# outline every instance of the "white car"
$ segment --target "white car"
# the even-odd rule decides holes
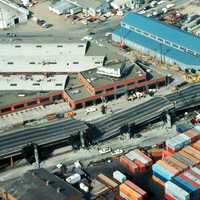
[[[99,150],[100,155],[101,154],[105,154],[111,152],[111,148],[110,147],[106,147]]]
[[[121,149],[117,149],[112,152],[111,153],[112,156],[119,155],[123,154],[124,151]]]
[[[86,113],[89,114],[89,113],[97,111],[97,108],[95,107],[90,107],[86,109]]]
[[[147,12],[144,10],[142,10],[137,13],[139,14],[145,14]]]
[[[81,40],[82,41],[91,41],[93,38],[91,36],[87,35],[88,36],[84,36]]]
[[[61,163],[59,163],[55,166],[59,169],[64,165]]]
[[[107,37],[113,34],[111,32],[107,32],[106,34],[105,32],[105,37]]]

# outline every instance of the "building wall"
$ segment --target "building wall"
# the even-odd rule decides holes
[[[31,108],[42,105],[48,104],[52,104],[54,102],[54,98],[58,98],[56,97],[62,98],[62,91],[57,91],[59,92],[54,92],[48,93],[50,94],[45,97],[46,96],[40,96],[33,98],[28,98],[20,102],[18,102],[1,106],[0,107],[0,116],[3,115],[14,112],[20,111]]]
[[[115,34],[112,34],[112,40],[115,42],[119,43],[123,43],[127,46],[133,49],[136,49],[148,55],[154,56],[155,57],[159,60],[163,62],[167,63],[171,65],[176,65],[180,66],[180,68],[184,70],[185,69],[190,68],[188,67],[193,68],[194,68],[193,66],[189,66],[184,64],[185,63],[179,62],[179,61],[169,57],[165,55],[160,56],[162,55],[157,51],[156,50],[154,51],[143,46],[136,43],[133,42],[135,41],[131,41],[121,37]]]
[[[97,100],[100,100],[105,97],[105,98],[111,96],[115,97],[117,95],[116,92],[116,88],[117,90],[116,86],[115,89],[111,91],[101,90],[103,91],[102,93],[93,95],[87,98],[84,98],[80,100],[74,100],[65,92],[63,92],[63,97],[72,109],[75,109],[85,107],[90,103],[95,104]],[[156,80],[152,80],[140,82],[138,82],[139,79],[132,79],[125,83],[123,85],[124,88],[127,88],[127,91],[138,90],[136,89],[144,90],[148,89],[149,86],[155,85],[160,83],[165,84],[166,82],[166,77],[162,77]],[[124,94],[127,92],[125,91],[120,94]],[[134,83],[130,85],[129,84],[129,83]],[[142,80],[142,77],[141,79]],[[133,81],[134,80],[136,81]],[[122,86],[122,83],[121,84]]]

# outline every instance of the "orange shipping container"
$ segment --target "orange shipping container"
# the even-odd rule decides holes
[[[179,151],[180,154],[185,157],[192,161],[195,165],[199,163],[200,163],[200,161],[195,158],[189,154],[181,150],[182,151]]]
[[[189,130],[183,133],[186,135],[191,138],[192,142],[195,142],[198,138],[199,140],[199,135],[200,137],[199,133],[192,129]]]
[[[164,187],[165,185],[165,183],[158,178],[154,176],[152,176],[152,180],[159,184],[160,185]]]
[[[173,160],[174,161],[170,160],[170,157],[166,158],[162,161],[164,161],[170,165],[171,166],[175,168],[180,171],[183,171],[183,168],[180,166],[179,166],[177,162]]]
[[[200,140],[198,141],[191,145],[194,147],[194,148],[200,151]]]
[[[128,197],[129,197],[130,200],[142,200],[143,199],[142,196],[143,195],[141,195],[135,191],[130,188],[130,187],[125,184],[121,184],[119,188],[120,193],[122,193],[126,195]]]
[[[162,159],[168,156],[172,156],[170,155],[174,154],[166,150],[163,150],[162,155]]]
[[[194,153],[195,155],[199,160],[200,158],[200,151],[195,149],[196,148],[194,148],[190,146],[186,147],[182,150],[186,149],[184,150],[188,150],[188,152],[191,152],[189,153],[193,155]]]
[[[125,182],[126,186],[127,185],[132,189],[141,195],[142,195],[143,199],[145,197],[147,197],[147,195],[146,191],[145,191],[136,185],[132,182],[128,180],[126,181]]]
[[[188,169],[188,166],[181,162],[172,157],[166,157],[173,162],[177,162],[175,163],[184,170]]]
[[[158,162],[157,160],[157,163],[169,171],[171,174],[176,175],[180,173],[180,170],[176,169],[175,167],[171,166],[164,161],[163,160],[159,160]]]

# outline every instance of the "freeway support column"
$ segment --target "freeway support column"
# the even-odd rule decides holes
[[[133,137],[134,133],[135,133],[134,130],[135,125],[133,124],[128,124],[128,131],[127,131],[129,135],[129,138]]]
[[[85,146],[85,141],[84,137],[85,131],[80,131],[80,137],[81,147],[84,148]]]

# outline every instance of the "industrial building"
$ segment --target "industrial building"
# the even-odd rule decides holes
[[[183,31],[170,25],[165,24],[152,18],[147,17],[133,12],[129,12],[127,16],[126,16],[121,20],[120,27],[115,30],[112,35],[112,39],[113,41],[129,47],[135,49],[142,51],[144,53],[155,57],[163,62],[168,63],[172,65],[178,65],[181,70],[189,69],[200,70],[200,38],[197,37],[189,33]]]
[[[119,10],[121,10],[126,8],[135,9],[133,8],[138,8],[143,4],[144,4],[145,1],[143,0],[113,0],[111,3],[111,5],[114,9]]]
[[[76,14],[82,11],[82,8],[66,0],[63,0],[59,1],[55,2],[57,3],[52,4],[49,6],[49,10],[59,15],[66,14],[72,14],[70,15]]]
[[[12,2],[8,0],[0,0],[0,29],[7,29],[15,26],[16,24],[23,23],[27,22],[28,18],[29,12],[28,10],[24,8],[19,6],[13,2]]]
[[[20,91],[24,91],[22,90],[29,91],[50,91],[48,90],[54,91],[59,90],[61,91],[65,89],[67,82],[68,76],[66,75],[47,75],[49,76],[43,75],[0,75],[0,91],[14,91],[12,90]]]
[[[5,182],[1,187],[1,192],[4,200],[48,200],[80,200],[84,199],[84,198],[81,192],[72,186],[68,183],[54,175],[50,173],[46,170],[41,168],[41,169],[32,170],[25,173],[23,176],[16,179]]]
[[[9,74],[18,73],[57,73],[78,72],[87,70],[102,66],[104,60],[104,56],[91,56],[86,54],[88,47],[86,42],[82,43],[37,43],[39,44],[31,43],[1,43],[0,48],[5,50],[0,52],[0,73],[11,73]]]
[[[107,101],[136,90],[141,91],[147,90],[149,88],[154,87],[152,88],[158,87],[166,83],[166,77],[161,75],[154,72],[149,76],[149,73],[146,72],[140,67],[137,64],[125,63],[121,61],[115,62],[111,62],[103,67],[104,68],[90,70],[78,73],[78,75],[70,76],[67,87],[65,90],[65,95],[63,92],[63,97],[72,109],[77,109]]]
[[[79,7],[83,8],[83,12],[86,14],[96,17],[97,16],[99,16],[106,13],[110,10],[110,5],[109,0],[108,1],[104,0],[75,0],[77,1],[73,0],[67,0],[70,2],[73,4],[74,4]]]

